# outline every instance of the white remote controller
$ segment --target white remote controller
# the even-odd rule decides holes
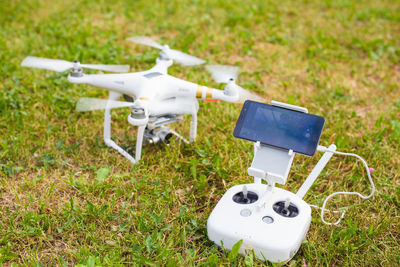
[[[326,165],[336,150],[336,146],[332,144],[323,150],[324,154],[320,159],[296,194],[277,187],[274,184],[285,184],[295,155],[294,151],[270,146],[257,141],[254,145],[254,155],[252,163],[248,170],[248,174],[254,177],[254,183],[234,186],[227,191],[219,201],[209,217],[207,223],[207,230],[209,239],[228,250],[232,250],[233,246],[241,240],[243,241],[239,250],[240,254],[245,255],[247,250],[253,250],[257,258],[277,263],[285,262],[291,259],[297,252],[308,231],[311,221],[311,207],[302,199]],[[271,101],[271,105],[299,112],[308,113],[307,109],[279,102]],[[263,179],[268,184],[262,184]]]
[[[296,253],[305,237],[310,225],[311,219],[311,207],[295,194],[277,187],[273,187],[259,183],[251,183],[253,184],[238,185],[231,188],[224,194],[212,212],[207,222],[207,230],[209,239],[218,245],[230,250],[238,241],[243,240],[242,246],[239,251],[242,255],[246,255],[246,250],[253,249],[255,254],[259,259],[274,262],[284,262],[290,260]]]

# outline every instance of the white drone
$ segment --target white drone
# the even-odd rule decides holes
[[[93,98],[80,98],[77,104],[77,110],[82,112],[94,110],[105,109],[104,128],[104,140],[106,145],[115,149],[134,164],[140,161],[143,139],[150,143],[167,142],[174,135],[188,143],[188,141],[165,125],[182,120],[184,114],[190,114],[192,118],[190,126],[190,141],[194,141],[197,133],[197,125],[198,99],[209,100],[221,100],[229,102],[242,102],[247,99],[262,100],[260,97],[243,89],[234,82],[240,72],[238,67],[215,65],[206,66],[217,83],[226,83],[225,90],[220,90],[203,86],[168,75],[168,68],[175,61],[185,66],[199,65],[206,62],[198,58],[170,48],[166,45],[161,45],[147,37],[134,37],[127,39],[133,42],[153,47],[161,50],[155,66],[149,70],[141,72],[118,74],[84,74],[81,68],[86,68],[114,72],[129,72],[129,65],[113,65],[81,64],[77,61],[72,62],[28,56],[22,61],[22,66],[46,69],[61,72],[71,70],[68,79],[71,83],[86,84],[110,90],[108,100]],[[130,107],[132,112],[128,117],[128,123],[138,127],[135,158],[114,142],[111,138],[111,108]],[[122,95],[127,102],[117,101]]]

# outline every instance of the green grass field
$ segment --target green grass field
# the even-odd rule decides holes
[[[364,202],[355,197],[338,197],[331,202],[330,208],[352,205],[341,224],[337,227],[324,225],[319,218],[319,211],[314,209],[312,223],[306,239],[297,254],[287,265],[294,266],[332,265],[337,266],[400,266],[400,260],[400,174],[400,1],[312,1],[182,1],[98,1],[0,0],[0,265],[125,265],[212,266],[225,265],[250,266],[263,264],[250,255],[243,257],[220,249],[206,238],[206,220],[223,193],[231,186],[251,181],[247,173],[253,154],[252,143],[236,139],[231,135],[242,105],[225,103],[200,103],[198,140],[190,146],[176,140],[169,146],[145,146],[141,163],[135,167],[115,151],[105,146],[102,139],[103,115],[101,111],[82,113],[75,112],[75,103],[81,97],[107,97],[108,91],[83,85],[69,84],[66,74],[20,67],[20,62],[29,55],[70,60],[77,59],[84,63],[130,64],[132,72],[150,68],[158,54],[157,50],[127,42],[126,37],[145,35],[216,64],[241,65],[240,85],[267,98],[307,107],[310,113],[325,116],[326,122],[320,145],[335,143],[340,151],[359,153],[376,171],[372,174],[378,190],[373,198]],[[328,194],[337,191],[358,191],[368,194],[370,189],[362,165],[353,159],[335,155],[304,200],[320,206]],[[113,137],[120,145],[134,145],[137,129],[127,123],[128,109],[113,111]],[[285,188],[295,192],[319,158],[320,154],[312,158],[297,155]],[[183,67],[175,65],[170,68],[171,75],[198,83],[221,88],[202,67]],[[189,116],[185,121],[174,126],[175,130],[188,136]]]

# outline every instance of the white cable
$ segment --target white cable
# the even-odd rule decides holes
[[[325,221],[324,216],[325,211],[331,211],[326,209],[325,208],[325,207],[329,199],[336,195],[342,194],[343,195],[356,195],[363,199],[368,199],[373,196],[373,195],[375,191],[375,186],[372,179],[371,175],[371,171],[368,166],[366,162],[363,158],[356,154],[352,153],[338,152],[339,151],[330,150],[327,148],[322,146],[318,146],[318,151],[325,152],[329,152],[340,155],[348,156],[352,156],[358,158],[364,165],[365,166],[368,178],[371,185],[371,192],[369,195],[365,196],[358,192],[336,192],[331,194],[325,199],[321,208],[317,207],[321,209],[321,219],[325,224],[330,225],[338,225],[343,217],[345,212],[346,211],[342,211],[342,214],[340,218],[334,223],[330,223]],[[341,212],[339,211],[332,211],[335,212]]]
[[[328,212],[337,213],[341,213],[340,217],[335,224],[335,225],[339,224],[342,219],[344,216],[346,212],[346,210],[334,210],[324,209],[324,210]],[[323,208],[320,207],[316,205],[310,204],[309,203],[310,207],[311,207],[319,209],[320,209],[322,212]],[[343,209],[347,209],[348,207],[344,208],[340,208]],[[326,223],[325,220],[324,222]]]

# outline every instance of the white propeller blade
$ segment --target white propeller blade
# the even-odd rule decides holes
[[[60,60],[43,58],[29,56],[25,58],[21,64],[21,66],[37,68],[43,69],[54,70],[52,71],[62,72],[67,70],[73,67],[73,63],[64,60]]]
[[[163,48],[163,46],[150,38],[145,36],[136,36],[134,37],[128,38],[127,40],[140,44],[145,45],[156,48],[162,50]]]
[[[109,100],[94,98],[88,98],[84,97],[79,99],[76,105],[76,109],[78,112],[82,112],[89,111],[105,109],[107,107],[111,109],[116,108],[127,107],[131,107],[135,104],[131,102],[125,102],[119,101]]]
[[[246,101],[247,100],[251,100],[259,102],[264,102],[267,100],[263,98],[254,93],[251,92],[239,86],[238,85],[239,89],[239,101],[238,99],[237,103],[242,103]]]
[[[68,70],[72,68],[77,64],[82,67],[85,68],[100,70],[114,72],[128,72],[130,68],[129,65],[115,65],[93,64],[81,64],[67,61],[63,60],[53,59],[42,58],[38,57],[28,56],[23,61],[21,64],[23,66],[36,68],[45,69],[61,72]]]
[[[210,72],[214,80],[218,83],[228,83],[228,82],[232,77],[235,81],[236,80],[240,71],[240,67],[233,66],[219,65],[207,65],[205,68]]]
[[[243,88],[235,83],[240,71],[240,67],[233,66],[219,65],[207,65],[206,68],[211,74],[214,80],[218,83],[228,83],[233,82],[230,86],[234,86],[237,88],[239,95],[239,99],[236,103],[242,103],[247,100],[251,100],[261,102],[265,102],[265,99]],[[232,82],[231,79],[235,79]]]
[[[199,65],[205,63],[205,61],[201,59],[182,52],[174,49],[170,49],[167,45],[162,45],[145,36],[135,36],[137,37],[133,37],[126,39],[128,40],[136,43],[145,45],[156,48],[161,50],[164,56],[177,62],[185,66]]]
[[[167,53],[170,58],[184,66],[189,66],[200,65],[205,63],[205,60],[198,58],[174,49],[169,49]]]

